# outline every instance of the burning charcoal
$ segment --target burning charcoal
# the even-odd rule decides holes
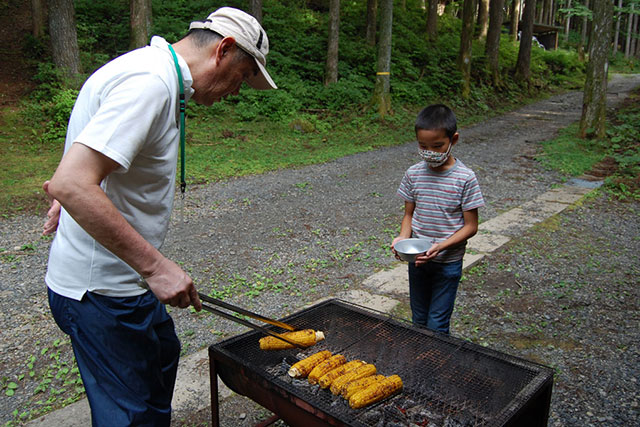
[[[403,409],[406,410],[414,407],[417,405],[415,401],[409,398],[405,398],[399,406]]]
[[[369,411],[365,413],[362,417],[362,421],[367,424],[371,425],[380,419],[382,416],[381,412],[378,410],[372,410],[374,411]]]

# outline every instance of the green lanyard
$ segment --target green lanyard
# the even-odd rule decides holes
[[[173,57],[175,66],[177,72],[180,92],[180,164],[181,168],[180,175],[180,188],[183,199],[186,189],[185,172],[185,118],[186,104],[185,100],[183,80],[176,53],[170,44],[167,45]]]

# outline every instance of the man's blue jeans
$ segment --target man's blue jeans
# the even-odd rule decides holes
[[[462,260],[450,263],[439,263],[431,261],[417,268],[413,262],[408,265],[410,292],[410,304],[412,312],[412,322],[416,325],[448,334],[450,319],[452,314],[458,286],[462,273]]]
[[[133,297],[113,298],[87,292],[80,301],[64,297],[48,289],[49,303],[54,319],[63,332],[70,336],[73,349],[90,405],[93,426],[169,426],[171,419],[171,403],[177,370],[180,350],[180,344],[175,332],[173,321],[164,307],[151,292]]]

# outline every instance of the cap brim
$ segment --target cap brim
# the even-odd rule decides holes
[[[276,85],[273,81],[266,69],[261,63],[254,58],[255,62],[259,68],[259,72],[254,76],[246,80],[247,84],[252,88],[260,90],[277,89]]]

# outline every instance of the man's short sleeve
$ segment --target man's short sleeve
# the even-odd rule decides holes
[[[161,127],[159,123],[173,119],[169,117],[171,97],[165,84],[158,76],[148,73],[141,73],[115,82],[111,87],[105,88],[100,97],[100,104],[96,112],[74,141],[81,143],[105,155],[121,165],[119,172],[126,172],[144,144],[151,140],[150,136],[156,128]]]

